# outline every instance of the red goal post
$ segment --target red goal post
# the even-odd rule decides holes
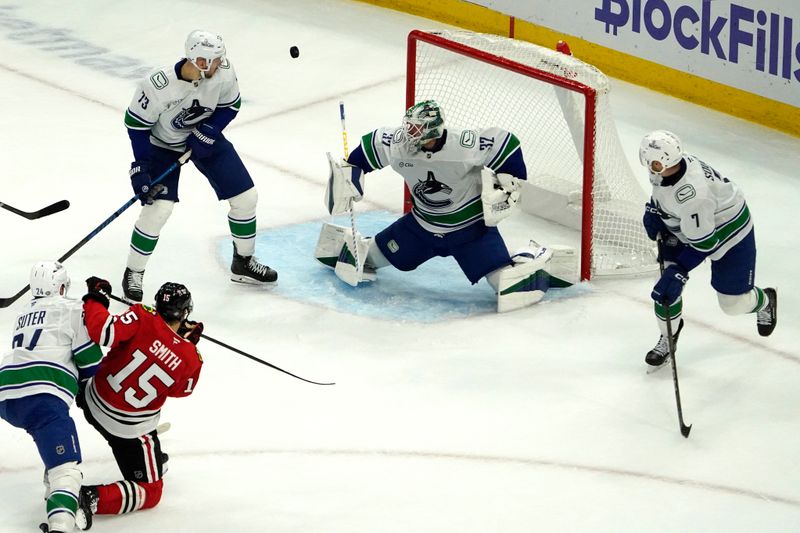
[[[406,108],[421,100],[434,99],[442,106],[447,128],[470,129],[495,126],[511,131],[520,139],[528,170],[528,182],[524,187],[521,204],[523,211],[580,231],[580,279],[589,279],[594,276],[638,274],[656,269],[655,246],[647,238],[641,223],[645,194],[632,172],[624,155],[608,101],[609,85],[607,77],[594,67],[568,55],[529,43],[503,37],[463,31],[428,32],[415,30],[408,35]],[[406,189],[404,211],[411,209],[409,193]]]

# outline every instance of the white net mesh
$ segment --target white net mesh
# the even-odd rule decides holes
[[[417,40],[414,101],[434,99],[443,107],[447,128],[458,129],[497,126],[515,133],[521,141],[528,170],[528,184],[523,192],[522,209],[530,213],[580,231],[584,164],[585,98],[583,94],[510,70],[512,64],[478,59],[475,54],[467,55],[445,49],[439,45]],[[609,83],[607,77],[594,67],[570,56],[529,43],[502,37],[463,31],[453,32],[443,31],[429,34],[530,67],[587,85],[596,90],[596,122],[588,126],[594,134],[595,143],[592,187],[593,211],[589,235],[581,235],[582,240],[589,239],[592,276],[641,273],[655,269],[655,248],[644,232],[641,221],[646,195],[636,180],[624,155],[609,104]]]

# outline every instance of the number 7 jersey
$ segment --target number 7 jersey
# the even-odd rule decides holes
[[[110,349],[86,389],[86,404],[94,418],[110,433],[121,438],[136,438],[154,430],[158,424],[161,408],[168,397],[184,397],[192,393],[199,377],[203,361],[194,345],[174,332],[154,309],[138,304],[119,315],[111,315],[100,303],[90,300],[85,303],[86,324],[90,337],[97,343]]]

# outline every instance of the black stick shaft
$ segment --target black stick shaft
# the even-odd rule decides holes
[[[662,303],[664,307],[666,327],[667,331],[673,380],[680,430],[681,434],[686,438],[688,438],[692,426],[685,424],[683,416],[681,399],[680,395],[676,360],[675,355],[676,349],[672,331],[670,307],[665,299]],[[657,241],[659,255],[658,256],[660,272],[663,276],[664,268],[663,242],[660,234]]]
[[[62,263],[93,238],[118,217],[133,204],[140,199],[141,194],[133,197],[106,219],[97,227],[57,260]],[[184,154],[158,177],[150,185],[154,185],[162,181],[174,170],[187,162],[191,154],[191,150]],[[0,308],[5,308],[12,304],[28,291],[31,286],[27,285],[13,296],[6,298],[0,298]]]
[[[201,338],[205,339],[209,341],[250,359],[264,365],[293,377],[302,381],[318,385],[336,385],[332,382],[319,382],[307,379],[304,378],[278,367],[266,361],[254,356],[205,334],[201,334]],[[114,300],[127,305],[130,303],[115,295],[112,294],[108,296]]]

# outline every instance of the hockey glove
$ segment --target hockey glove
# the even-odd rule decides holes
[[[203,323],[188,320],[184,320],[181,324],[178,330],[178,334],[193,344],[197,345],[201,337],[204,327]]]
[[[133,161],[129,174],[134,192],[139,198],[142,205],[153,203],[154,199],[165,187],[160,184],[152,185],[152,180],[150,172],[149,165],[146,161]]]
[[[645,210],[643,218],[643,224],[648,236],[651,240],[655,241],[660,233],[663,237],[668,234],[668,230],[664,222],[659,209],[652,202],[647,202],[645,205]]]
[[[665,305],[672,305],[680,296],[685,285],[689,278],[688,272],[678,265],[673,264],[667,267],[664,271],[661,277],[655,285],[651,293],[651,298],[657,303]]]
[[[481,173],[482,185],[481,199],[484,217],[484,223],[488,226],[497,226],[499,222],[512,214],[520,198],[521,180],[510,175],[502,173],[496,174],[488,168],[484,168]]]
[[[191,133],[187,139],[186,144],[187,148],[192,150],[192,159],[204,159],[212,155],[215,147],[215,144],[220,134],[219,130],[211,124],[204,123],[197,126]]]
[[[88,293],[81,299],[85,302],[88,300],[92,300],[96,301],[102,305],[107,309],[109,306],[109,296],[112,292],[112,288],[110,284],[107,280],[94,276],[92,276],[86,280]]]

